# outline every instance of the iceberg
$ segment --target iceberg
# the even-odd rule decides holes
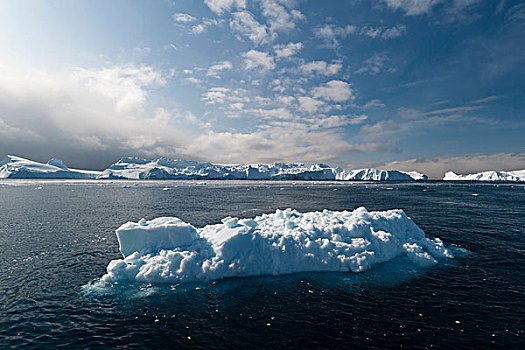
[[[362,169],[358,170],[347,170],[340,168],[332,168],[327,165],[319,163],[308,167],[301,163],[290,163],[223,165],[183,160],[174,160],[164,157],[154,160],[150,160],[134,157],[123,158],[100,174],[99,179],[132,179],[136,180],[149,179],[181,179],[190,180],[194,179],[207,180],[211,179],[230,180],[339,180],[356,181],[360,180],[375,181],[402,181],[429,180],[426,175],[415,172],[405,172],[394,170]]]
[[[401,210],[378,211],[370,212],[362,207],[352,211],[323,211],[302,213],[291,209],[282,210],[248,219],[227,217],[219,223],[198,228],[175,217],[162,217],[147,221],[143,219],[138,222],[127,222],[117,229],[116,233],[123,258],[110,261],[107,267],[107,272],[100,280],[109,283],[132,281],[151,283],[167,283],[202,282],[234,277],[287,274],[318,271],[361,272],[369,269],[378,264],[403,256],[410,262],[419,266],[429,266],[454,256],[439,238],[427,238],[422,230]]]
[[[101,173],[96,171],[81,170],[75,169],[70,169],[64,164],[62,160],[54,158],[50,160],[47,164],[37,162],[11,155],[7,155],[0,163],[0,178],[12,178],[35,179],[95,179]]]
[[[450,171],[445,174],[443,180],[448,181],[482,181],[513,182],[525,182],[525,170],[517,170],[515,171],[486,171],[472,174],[460,175]]]

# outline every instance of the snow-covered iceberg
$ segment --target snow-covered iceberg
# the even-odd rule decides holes
[[[356,170],[347,170],[340,168],[333,168],[324,164],[316,164],[308,167],[301,163],[246,164],[236,165],[221,165],[182,160],[174,160],[164,157],[154,160],[150,160],[134,157],[128,157],[120,160],[104,171],[98,178],[105,179],[220,179],[245,180],[345,180],[402,181],[427,180],[428,176],[415,172],[404,172],[393,170],[364,169]]]
[[[503,182],[507,181],[512,182],[525,182],[525,170],[517,170],[515,171],[486,171],[472,174],[460,175],[450,171],[445,174],[443,180],[448,181],[498,181]]]
[[[392,210],[381,212],[369,212],[362,207],[352,211],[329,211],[301,213],[291,209],[281,210],[250,219],[224,218],[221,223],[198,228],[175,217],[164,217],[147,221],[143,219],[137,223],[129,222],[121,226],[116,232],[123,258],[111,261],[107,267],[107,273],[100,279],[105,282],[134,281],[153,283],[171,283],[215,280],[224,278],[263,275],[275,275],[316,271],[360,272],[400,256],[406,256],[412,263],[422,266],[434,265],[440,260],[454,257],[439,238],[430,239],[402,210]]]
[[[0,178],[13,178],[36,179],[95,179],[101,172],[73,169],[69,169],[61,160],[54,158],[50,160],[47,164],[37,162],[15,156],[6,155],[0,163]]]

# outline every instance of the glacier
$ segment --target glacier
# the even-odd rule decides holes
[[[507,182],[525,182],[525,170],[518,170],[514,171],[486,171],[472,174],[460,175],[450,171],[445,174],[443,180],[448,181],[484,181]]]
[[[70,169],[64,164],[62,160],[54,158],[48,161],[46,164],[33,161],[19,157],[10,155],[6,155],[0,162],[0,178],[39,179],[96,179],[100,174],[100,172],[86,170]]]
[[[130,179],[137,180],[148,179],[221,180],[337,180],[402,181],[429,180],[426,175],[416,172],[405,172],[394,170],[363,169],[355,170],[348,170],[340,168],[332,168],[327,165],[319,163],[308,167],[301,163],[290,163],[223,165],[183,160],[174,160],[164,157],[158,159],[150,160],[134,157],[126,157],[111,166],[100,174],[99,179]]]
[[[365,271],[376,265],[402,256],[417,266],[430,266],[454,256],[439,238],[427,238],[422,230],[401,210],[394,210],[369,212],[363,206],[353,211],[322,211],[302,213],[292,209],[278,210],[272,213],[246,219],[227,217],[219,223],[198,228],[175,217],[162,217],[147,221],[143,218],[138,222],[127,222],[117,229],[116,233],[123,258],[110,261],[107,267],[107,273],[100,278],[101,283],[115,283],[129,281],[157,283],[203,282],[234,277],[289,274],[293,273],[321,271],[360,272]]]

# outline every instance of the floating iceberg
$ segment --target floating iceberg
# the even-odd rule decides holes
[[[341,180],[400,181],[427,180],[428,176],[415,172],[405,172],[393,170],[362,169],[358,170],[347,170],[340,168],[332,168],[324,164],[318,164],[308,167],[301,163],[246,164],[238,165],[221,165],[182,160],[174,160],[164,157],[154,160],[148,160],[135,157],[128,157],[120,160],[104,171],[98,178],[105,179],[220,179],[245,180]]]
[[[369,212],[362,207],[352,211],[329,211],[301,213],[291,209],[281,210],[250,219],[224,218],[221,223],[198,228],[175,217],[164,217],[147,221],[143,219],[137,223],[129,222],[121,226],[116,232],[121,252],[125,258],[111,261],[107,267],[107,273],[100,279],[105,282],[136,281],[152,283],[171,283],[214,280],[233,277],[288,274],[301,272],[324,271],[359,272],[400,256],[405,256],[413,263],[422,266],[434,265],[440,260],[454,257],[439,238],[431,239],[401,210],[392,210],[381,212]]]
[[[73,169],[69,169],[61,160],[54,158],[50,160],[47,164],[40,163],[19,157],[8,155],[0,162],[0,178],[16,178],[33,179],[37,178],[48,179],[95,179],[101,172]]]
[[[443,180],[448,181],[498,181],[521,182],[525,182],[525,170],[518,170],[516,171],[488,171],[471,174],[464,175],[460,175],[450,171],[445,174]]]

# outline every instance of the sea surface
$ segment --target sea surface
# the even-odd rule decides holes
[[[208,349],[404,348],[525,349],[525,184],[451,183],[446,182],[396,183],[201,181],[69,181],[1,180],[0,185],[0,349],[17,348],[29,349],[132,348],[142,349],[177,348]],[[427,268],[415,267],[401,257],[362,273],[314,273],[229,279],[202,284],[157,285],[134,283],[98,288],[96,282],[104,273],[109,261],[120,257],[115,231],[122,223],[164,216],[176,216],[196,226],[218,223],[224,216],[250,217],[290,207],[301,211],[330,210],[352,210],[362,205],[371,210],[403,209],[429,236],[441,238],[453,251],[455,259]]]

